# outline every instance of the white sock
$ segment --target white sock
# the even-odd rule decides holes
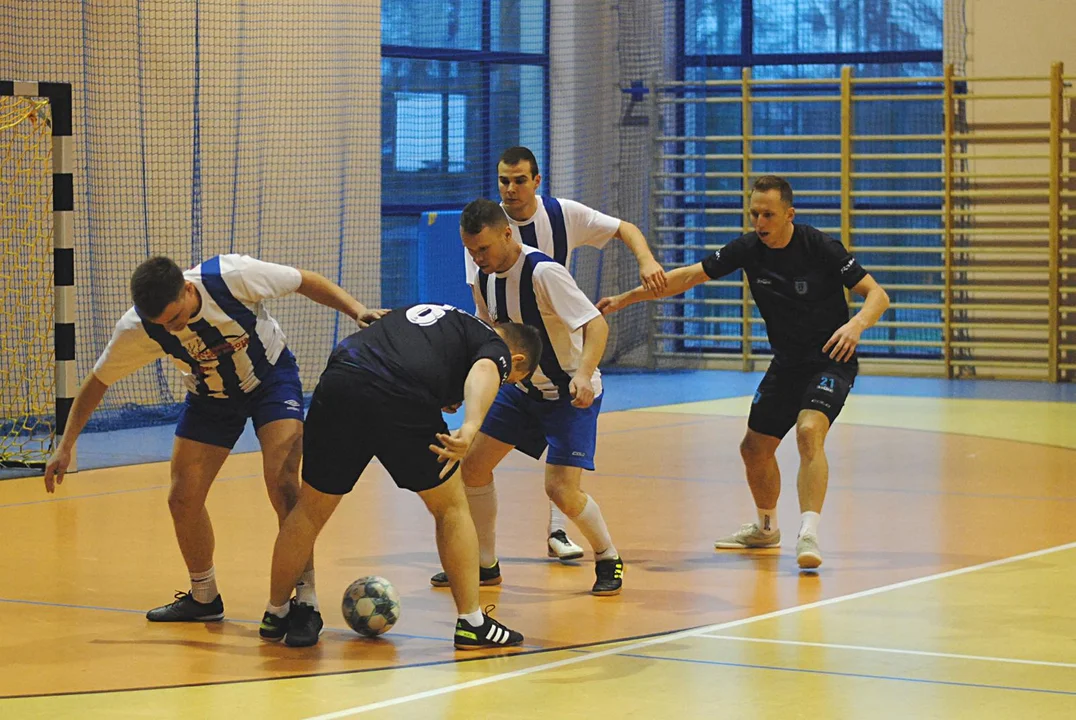
[[[301,576],[295,587],[296,593],[296,602],[312,606],[316,610],[320,612],[315,586],[315,572],[313,568],[304,572]]]
[[[820,519],[820,514],[816,512],[808,511],[802,513],[801,527],[799,533],[800,537],[806,534],[817,536]]]
[[[279,618],[284,618],[289,614],[290,608],[290,600],[281,606],[275,606],[268,602],[265,610],[269,613]]]
[[[479,558],[481,566],[488,568],[493,566],[497,562],[496,549],[496,525],[497,501],[494,483],[479,487],[464,486],[468,501],[472,518],[476,528],[479,545]]]
[[[566,531],[567,527],[567,517],[554,502],[550,501],[550,515],[548,533],[550,536],[557,531]]]
[[[768,535],[777,531],[777,524],[776,509],[768,509],[756,508],[758,515],[758,527],[763,534]]]
[[[195,601],[201,603],[206,604],[212,602],[219,594],[215,578],[215,568],[212,567],[208,570],[201,573],[193,573],[190,575],[191,583],[191,593]]]
[[[475,610],[474,612],[467,614],[460,614],[458,618],[465,620],[473,627],[482,627],[484,620],[481,610]]]
[[[618,556],[618,552],[614,546],[599,506],[588,494],[587,501],[582,512],[572,519],[575,524],[590,544],[594,552],[596,560],[612,559]]]

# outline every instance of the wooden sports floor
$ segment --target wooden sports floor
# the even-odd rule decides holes
[[[395,488],[380,466],[372,466],[332,519],[317,545],[317,585],[327,626],[318,646],[299,650],[260,641],[256,631],[268,592],[269,555],[276,530],[255,453],[232,455],[208,499],[217,537],[217,573],[228,616],[222,624],[150,625],[143,613],[188,586],[166,506],[168,467],[164,461],[82,471],[49,497],[36,477],[0,481],[0,718],[535,718],[1076,718],[1076,397],[1072,386],[861,378],[828,442],[832,480],[819,534],[825,561],[817,575],[798,572],[793,551],[799,521],[795,490],[796,444],[788,439],[779,454],[785,481],[777,516],[785,538],[779,551],[714,551],[713,539],[755,518],[737,451],[757,374],[609,375],[595,472],[585,476],[585,487],[599,501],[627,567],[620,597],[592,598],[593,563],[563,566],[545,557],[546,511],[539,464],[514,453],[499,471],[499,544],[504,585],[481,592],[498,617],[527,636],[523,650],[464,655],[451,647],[453,608],[450,595],[427,584],[438,567],[430,520],[416,497]],[[402,595],[402,619],[382,640],[364,640],[347,629],[337,609],[342,591],[353,579],[369,573],[389,577]],[[109,452],[137,457],[149,440],[109,440]]]

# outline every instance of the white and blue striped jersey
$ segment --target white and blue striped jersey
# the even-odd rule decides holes
[[[493,323],[510,321],[529,325],[540,330],[544,349],[538,366],[531,378],[518,386],[533,397],[548,400],[570,397],[568,386],[580,363],[583,343],[583,325],[601,314],[580,289],[565,267],[535,248],[524,246],[519,258],[507,272],[487,275],[479,270],[472,288],[479,317]],[[602,393],[600,371],[596,369],[591,379],[595,397]]]
[[[526,246],[536,248],[563,266],[568,267],[574,250],[581,246],[590,246],[601,249],[619,230],[620,220],[595,210],[573,200],[539,196],[537,210],[531,218],[523,221],[516,221],[509,216],[508,220],[515,240]],[[468,253],[464,249],[467,284],[473,285],[478,269]]]
[[[184,278],[194,284],[201,298],[201,308],[182,331],[172,334],[162,326],[143,320],[133,307],[121,317],[108,344],[94,366],[93,373],[104,385],[110,385],[142,367],[167,356],[180,369],[185,386],[191,393],[218,398],[239,397],[255,389],[278,359],[285,346],[285,337],[277,321],[268,314],[263,301],[293,293],[301,285],[301,273],[293,267],[263,262],[244,255],[230,254],[213,257],[184,272]]]

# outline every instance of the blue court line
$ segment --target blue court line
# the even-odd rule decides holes
[[[155,490],[168,489],[169,485],[155,485],[143,487],[77,495],[48,497],[40,500],[6,504],[0,504],[0,509],[68,501],[113,495],[144,492]],[[252,475],[232,476],[216,479],[213,483],[253,478],[261,475],[250,474]]]
[[[974,688],[1076,696],[1076,692],[1014,686],[1001,686],[988,684],[938,680],[907,677],[833,671],[740,663],[656,656],[631,653],[615,654],[614,657],[624,657],[656,661],[665,661],[692,664],[785,672],[830,676],[903,682],[970,688]]]
[[[133,614],[144,616],[147,611],[129,609],[50,602],[46,601],[35,601],[4,598],[0,598],[0,603],[27,605],[67,609],[72,609]],[[442,637],[434,637],[392,632],[393,637],[433,641],[441,643],[448,643],[453,642]],[[260,625],[260,620],[250,620],[229,618],[222,622],[251,625]],[[325,626],[325,631],[347,635],[352,635],[352,631],[342,628]],[[529,646],[536,649],[541,646]]]

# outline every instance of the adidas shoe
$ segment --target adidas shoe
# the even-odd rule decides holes
[[[285,644],[292,647],[306,647],[315,645],[318,641],[319,637],[324,625],[320,612],[311,605],[304,603],[296,603],[289,613]]]
[[[548,548],[548,556],[557,559],[562,562],[579,559],[583,557],[584,552],[582,547],[576,544],[569,539],[564,530],[556,530],[549,537],[547,542]]]
[[[175,592],[175,602],[148,611],[145,618],[152,622],[198,622],[221,621],[224,616],[224,607],[220,594],[210,603],[200,603],[194,600],[192,594],[188,592]]]
[[[756,522],[742,525],[737,532],[717,539],[714,544],[715,549],[754,549],[779,547],[781,538],[779,529],[769,534],[763,533]]]
[[[798,566],[802,569],[814,569],[819,567],[822,563],[822,557],[818,545],[818,541],[816,536],[812,534],[805,534],[798,537],[796,548]]]
[[[610,596],[620,594],[622,587],[622,578],[624,565],[620,557],[596,561],[595,568],[596,580],[592,588],[592,594],[600,596]]]
[[[291,616],[291,612],[295,610],[295,601],[293,597],[289,602],[289,614],[282,617],[277,616],[267,611],[265,613],[259,627],[259,634],[261,638],[272,642],[276,642],[284,638],[288,630]]]
[[[462,618],[458,618],[454,636],[454,645],[457,650],[474,650],[492,648],[517,646],[523,644],[524,638],[522,634],[510,629],[492,618],[487,614],[494,608],[490,605],[483,614],[483,624],[479,627],[475,627]]]
[[[479,567],[479,582],[480,586],[491,586],[500,585],[502,581],[498,560],[491,568]],[[435,587],[449,587],[450,584],[446,573],[443,571],[436,574],[430,578],[431,585]]]

